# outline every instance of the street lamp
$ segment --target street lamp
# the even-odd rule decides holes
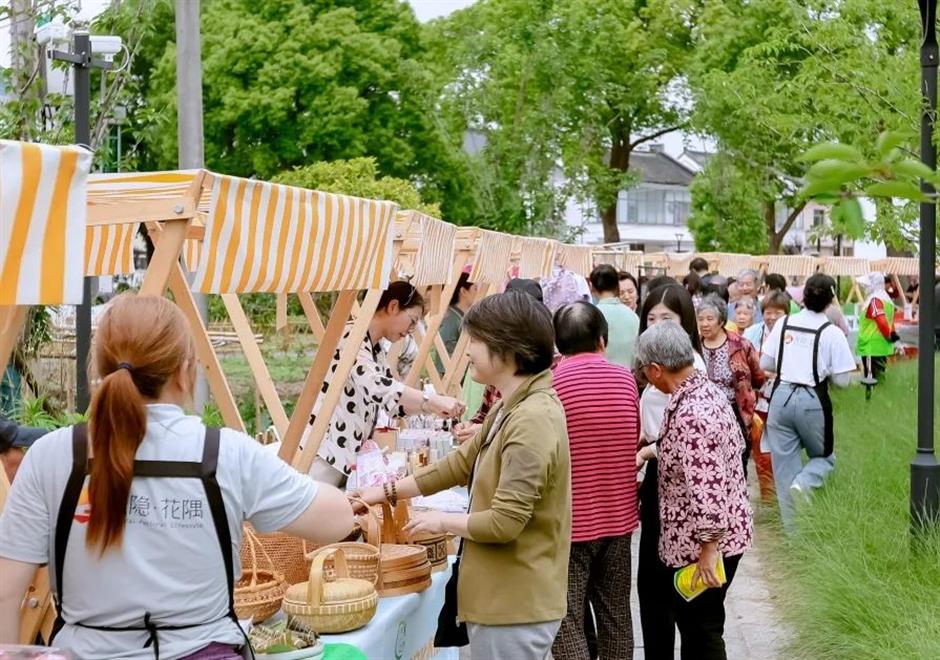
[[[920,188],[931,197],[920,205],[920,232],[919,245],[920,267],[920,303],[918,357],[918,436],[917,452],[911,464],[911,503],[912,527],[916,533],[922,527],[936,522],[940,511],[940,467],[934,453],[934,365],[935,289],[930,284],[934,278],[936,255],[936,202],[933,196],[935,188],[923,180]],[[921,125],[921,160],[932,170],[936,170],[936,148],[933,141],[937,104],[937,79],[940,54],[936,33],[936,16],[937,0],[919,0],[919,8],[922,21],[923,39],[920,51],[921,75],[921,91],[925,102]]]
[[[674,235],[676,239],[677,245],[677,253],[681,253],[681,241],[683,237],[682,233],[677,232]]]

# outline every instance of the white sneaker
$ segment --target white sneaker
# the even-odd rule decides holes
[[[789,488],[790,496],[796,506],[803,505],[810,503],[811,498],[811,492],[797,483],[793,483]]]

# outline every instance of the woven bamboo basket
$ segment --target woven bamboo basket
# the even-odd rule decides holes
[[[305,555],[315,549],[314,545],[300,538],[281,532],[263,534],[256,531],[249,525],[245,523],[244,528],[246,534],[250,530],[269,558],[277,571],[281,573],[289,585],[306,581],[308,574],[308,566]],[[243,564],[247,563],[248,554],[244,543],[241,549],[241,560]]]
[[[237,616],[242,620],[250,618],[253,623],[260,623],[271,617],[279,610],[288,585],[282,574],[278,571],[254,532],[246,527],[242,547],[248,546],[248,569],[244,569],[234,588],[234,603]],[[267,563],[265,567],[258,566],[261,560]]]
[[[318,633],[343,633],[363,627],[373,618],[377,608],[378,596],[373,585],[367,581],[349,577],[349,572],[343,549],[338,548],[319,553],[313,558],[308,581],[289,588],[283,600],[283,609],[289,618],[298,620]],[[327,581],[323,571],[326,560],[333,560],[337,577],[333,582]]]
[[[312,561],[319,554],[337,549],[342,550],[349,570],[350,577],[365,580],[374,585],[378,583],[380,550],[376,547],[367,543],[349,542],[343,542],[323,546],[307,554],[308,561]],[[323,570],[326,580],[331,581],[337,577],[333,559],[326,559]]]
[[[380,549],[380,565],[378,585],[379,594],[384,597],[401,595],[421,592],[430,586],[431,566],[425,546],[396,542],[404,539],[401,521],[408,519],[400,511],[398,521],[387,502],[383,514],[383,523],[379,524],[377,515],[371,514],[367,517],[367,540]],[[394,543],[386,543],[384,539],[391,539]]]
[[[449,546],[447,534],[429,534],[405,535],[403,529],[410,519],[410,514],[408,506],[405,502],[398,502],[393,512],[393,519],[386,514],[392,510],[390,505],[383,506],[381,514],[383,537],[394,539],[396,543],[404,543],[423,546],[426,550],[432,567],[432,572],[440,572],[446,570],[448,563]],[[394,520],[394,525],[386,523],[387,520]]]

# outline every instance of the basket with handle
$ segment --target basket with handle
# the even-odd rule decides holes
[[[247,526],[244,530],[243,547],[247,546],[249,560],[234,588],[234,603],[237,616],[241,619],[251,619],[253,623],[259,623],[268,619],[279,610],[288,585],[282,574],[278,571],[254,532]],[[259,566],[260,561],[264,561],[266,566]]]
[[[349,571],[343,549],[334,548],[318,554],[312,559],[308,582],[290,586],[283,600],[283,610],[291,620],[296,620],[318,633],[343,633],[363,627],[372,619],[377,609],[378,597],[374,586],[367,581],[349,577]],[[324,574],[324,563],[329,560],[335,564],[336,579],[329,582]]]
[[[342,549],[349,571],[350,577],[367,580],[374,585],[378,584],[380,557],[380,550],[378,546],[368,543],[356,542],[348,540],[315,548],[307,553],[306,558],[309,564],[318,554],[336,549]],[[333,559],[326,559],[323,570],[327,580],[334,580],[336,575]],[[369,516],[374,518],[374,514],[363,501],[350,498],[366,506]]]
[[[267,555],[277,571],[281,573],[288,584],[292,584],[307,581],[308,567],[305,556],[316,547],[311,543],[295,536],[281,532],[265,533],[259,533],[247,523],[243,526],[246,531],[250,530]],[[244,565],[249,560],[247,548],[243,545],[241,551],[241,560]]]
[[[394,542],[404,539],[403,525],[396,523],[390,506],[386,503],[384,507],[382,524],[379,524],[376,514],[370,514],[367,519],[367,540],[380,548],[380,564],[378,588],[380,596],[395,596],[424,591],[431,583],[431,565],[428,559],[428,554],[425,546],[397,542],[389,543],[384,540],[390,537]]]
[[[383,538],[394,538],[396,543],[403,543],[422,546],[426,549],[433,573],[446,570],[448,563],[449,546],[447,534],[436,534],[424,533],[408,535],[403,531],[410,518],[410,512],[407,503],[403,501],[398,501],[393,511],[390,504],[383,505],[382,512],[382,526]],[[388,515],[391,510],[392,515]]]

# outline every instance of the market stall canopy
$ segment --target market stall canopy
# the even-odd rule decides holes
[[[543,238],[517,237],[515,247],[518,254],[518,277],[529,279],[541,278],[550,276],[554,265],[556,252],[559,244],[554,240]]]
[[[397,207],[394,203],[350,197],[289,186],[222,175],[212,175],[214,182],[200,261],[193,288],[201,293],[294,292],[383,289],[387,286],[392,265],[393,221]]]
[[[584,277],[589,277],[594,265],[594,256],[595,247],[587,245],[577,245],[559,244],[556,256],[556,261],[559,266]]]
[[[417,211],[410,210],[398,212],[397,225],[407,221],[407,229],[404,236],[405,242],[401,255],[407,255],[413,272],[411,283],[418,287],[445,284],[451,282],[451,273],[457,236],[457,227]]]
[[[505,281],[511,258],[515,236],[487,230],[480,230],[480,235],[470,275],[470,281],[475,283],[500,285]]]
[[[62,147],[0,140],[0,305],[77,304],[82,303],[87,202],[87,180],[92,154],[84,148],[73,146]]]

